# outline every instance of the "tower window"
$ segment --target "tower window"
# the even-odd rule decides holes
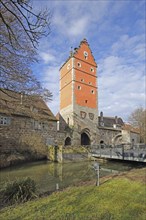
[[[92,82],[89,82],[89,85],[92,85]]]
[[[81,82],[84,82],[84,79],[81,79]]]
[[[77,63],[78,67],[81,67],[81,63],[77,62],[79,63]]]
[[[88,100],[85,100],[85,103],[88,103]]]
[[[94,68],[91,67],[90,70],[92,72],[94,72]]]
[[[91,93],[94,94],[94,90],[91,90]]]
[[[81,86],[78,86],[78,90],[81,90]]]
[[[84,56],[86,60],[88,57],[88,52],[84,51]]]

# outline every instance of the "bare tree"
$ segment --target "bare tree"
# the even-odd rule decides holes
[[[146,109],[145,109],[141,107],[136,109],[131,113],[131,115],[129,116],[129,120],[130,124],[132,124],[134,127],[138,127],[140,130],[140,134],[141,142],[142,142],[146,143]]]
[[[23,91],[28,94],[36,94],[51,100],[52,95],[50,91],[42,87],[41,84],[32,73],[31,68],[32,63],[37,62],[37,54],[36,50],[41,37],[46,36],[50,33],[50,27],[51,13],[47,9],[43,11],[39,11],[38,13],[34,13],[31,5],[31,1],[27,0],[1,0],[0,4],[1,9],[0,14],[0,71],[1,73],[0,88],[8,89],[19,92]]]

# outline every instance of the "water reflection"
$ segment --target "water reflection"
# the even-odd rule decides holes
[[[35,162],[23,165],[21,165],[18,167],[8,168],[1,171],[0,176],[0,187],[3,187],[6,182],[25,177],[30,177],[36,181],[37,185],[38,191],[42,193],[48,191],[54,191],[56,188],[56,184],[58,184],[60,189],[61,189],[68,186],[73,185],[82,181],[92,180],[96,180],[96,175],[94,170],[93,167],[93,163],[95,162],[74,162],[62,164],[44,161],[42,162]],[[133,164],[110,162],[104,163],[100,161],[100,177],[123,171],[130,170],[133,166]]]

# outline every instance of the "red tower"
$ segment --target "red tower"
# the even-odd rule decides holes
[[[72,129],[72,133],[71,140],[72,144],[82,144],[86,145],[96,143],[97,141],[97,130],[98,116],[97,81],[97,65],[93,56],[90,48],[88,43],[86,39],[83,39],[80,44],[79,47],[74,49],[74,52],[71,51],[70,55],[66,62],[62,66],[60,69],[60,113],[66,122]]]

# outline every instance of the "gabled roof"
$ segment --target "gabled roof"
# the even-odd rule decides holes
[[[37,96],[37,97],[27,95],[19,93],[9,90],[4,89],[0,89],[0,113],[6,114],[9,115],[14,115],[26,117],[30,117],[36,119],[50,120],[57,121],[57,120],[49,108],[43,100],[42,98]]]

